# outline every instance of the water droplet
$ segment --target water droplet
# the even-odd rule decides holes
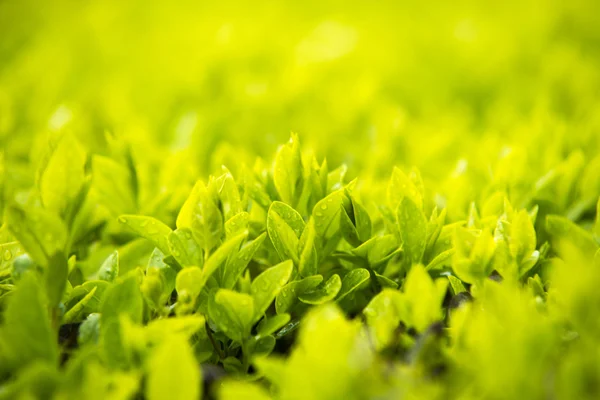
[[[322,210],[326,210],[327,209],[327,205],[326,204],[322,204],[321,207]]]
[[[147,226],[148,225],[148,221],[147,220],[143,220],[140,222],[140,226],[143,228]]]
[[[12,254],[10,250],[9,249],[5,250],[5,251],[3,255],[5,261],[9,261],[12,257]]]
[[[124,217],[120,217],[119,216],[118,221],[121,223],[125,224],[127,221],[128,220]]]
[[[287,298],[289,294],[288,293],[287,291],[282,291],[281,293],[284,298]]]
[[[323,213],[319,212],[315,212],[315,216],[319,217],[323,217]]]
[[[330,203],[334,202],[333,201],[333,200],[330,196],[328,199],[327,197],[327,202]]]

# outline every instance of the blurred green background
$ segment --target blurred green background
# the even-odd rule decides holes
[[[363,2],[321,1],[287,2],[116,1],[77,1],[1,0],[0,13],[0,145],[5,154],[7,174],[24,187],[31,184],[31,165],[54,132],[69,130],[96,153],[107,148],[106,131],[131,143],[135,157],[151,163],[163,162],[166,152],[184,151],[202,175],[229,160],[269,155],[295,131],[304,143],[332,164],[347,162],[352,175],[388,175],[392,165],[418,166],[427,180],[445,179],[464,158],[484,172],[509,153],[516,154],[510,163],[536,166],[537,177],[573,149],[596,151],[600,135],[600,14],[597,1],[526,0],[495,2],[465,1],[446,2],[394,1]]]

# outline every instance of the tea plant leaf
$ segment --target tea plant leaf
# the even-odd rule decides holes
[[[98,279],[103,280],[110,282],[115,280],[119,273],[119,255],[118,251],[114,251],[102,264],[98,272]]]
[[[268,318],[264,318],[259,324],[257,328],[257,334],[261,337],[265,337],[273,334],[284,326],[289,322],[291,317],[290,314],[282,313]]]
[[[197,266],[203,266],[202,251],[201,249],[193,238],[191,231],[187,229],[177,229],[168,234],[168,239],[169,252],[177,261],[182,267]]]
[[[398,205],[397,214],[397,221],[403,246],[403,250],[406,258],[411,264],[419,263],[422,259],[425,251],[427,236],[427,222],[423,213],[418,205],[409,197],[403,197]]]
[[[199,181],[195,185],[192,191],[182,207],[177,218],[176,225],[178,229],[188,228],[191,231],[198,244],[208,253],[219,244],[223,231],[223,217],[221,212],[215,203],[204,183]]]
[[[85,177],[85,166],[87,159],[86,151],[76,139],[71,135],[65,135],[57,145],[40,177],[39,185],[40,189],[40,195],[45,208],[61,215],[66,209],[70,201],[75,198],[84,183]]]
[[[227,263],[225,267],[222,286],[225,288],[232,289],[235,284],[242,275],[256,252],[261,247],[267,235],[268,234],[264,233],[252,241],[244,245],[232,258],[228,259]]]
[[[146,367],[148,371],[148,379],[146,389],[146,395],[149,400],[157,400],[166,398],[182,400],[187,400],[198,399],[202,397],[201,375],[201,371],[197,364],[193,351],[186,338],[180,335],[170,335],[154,349]]]
[[[43,292],[39,286],[33,273],[27,273],[22,279],[10,300],[6,309],[3,313],[3,323],[0,332],[0,348],[4,365],[0,369],[10,368],[15,370],[28,365],[37,360],[46,362],[53,366],[57,363],[59,354],[57,346],[47,313]]]
[[[325,303],[334,299],[340,291],[342,286],[342,282],[338,274],[333,274],[325,283],[325,284],[311,291],[305,292],[297,297],[301,302],[314,305],[321,304]]]
[[[298,302],[298,296],[310,291],[318,287],[324,279],[321,275],[316,275],[297,280],[290,282],[282,288],[279,294],[277,294],[275,304],[277,314],[282,314],[287,312]]]
[[[299,240],[305,226],[303,219],[295,210],[286,204],[281,202],[275,201],[270,206],[267,217],[267,229],[270,238],[281,260],[292,259],[294,263],[298,263],[298,248]]]
[[[255,313],[254,300],[252,296],[245,294],[236,292],[226,289],[219,289],[215,296],[210,299],[208,305],[208,311],[211,319],[226,336],[233,340],[241,343],[243,339],[249,336],[252,323]]]
[[[168,237],[172,231],[169,227],[160,221],[152,217],[132,215],[123,215],[118,218],[120,223],[128,227],[132,231],[141,237],[148,239],[166,255],[170,255],[170,251],[168,241]]]
[[[337,301],[343,300],[342,299],[358,289],[362,285],[369,280],[370,274],[368,270],[361,268],[357,268],[347,273],[342,280],[341,284],[341,288],[338,295]]]
[[[262,316],[273,301],[282,288],[288,281],[293,271],[293,264],[290,259],[266,270],[253,280],[251,287],[251,294],[254,299],[255,312],[254,321],[255,322]]]

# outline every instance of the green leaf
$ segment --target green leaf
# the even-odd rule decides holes
[[[408,327],[413,327],[419,332],[423,332],[429,325],[442,319],[443,316],[441,307],[446,291],[448,283],[447,279],[442,279],[432,280],[423,266],[418,264],[411,268],[409,272],[404,285],[402,318]]]
[[[298,302],[298,296],[314,289],[323,281],[323,277],[320,275],[315,275],[303,279],[290,282],[282,288],[280,292],[276,297],[275,305],[277,314],[282,314],[288,312]]]
[[[166,255],[170,255],[170,251],[168,241],[168,237],[172,231],[169,227],[160,221],[154,218],[146,216],[128,215],[123,215],[118,218],[119,222],[127,227],[141,237],[148,239]]]
[[[385,289],[370,300],[368,304],[363,311],[366,318],[367,325],[371,330],[374,341],[375,348],[378,350],[385,348],[392,340],[394,336],[396,328],[399,326],[400,322],[403,298],[401,293],[392,289]]]
[[[143,301],[136,275],[129,275],[121,280],[114,283],[106,290],[100,308],[103,324],[112,320],[118,319],[122,315],[126,315],[130,318],[132,322],[139,323],[142,321],[143,307]]]
[[[314,221],[315,230],[320,237],[331,237],[333,233],[331,233],[339,228],[339,216],[345,195],[344,190],[341,189],[330,194],[326,197],[318,202],[314,207],[312,214]]]
[[[469,283],[479,283],[490,275],[494,268],[492,260],[496,248],[496,244],[493,237],[489,231],[485,230],[480,232],[474,231],[458,227],[455,231],[453,241],[455,252],[453,258],[452,267],[456,275],[463,281]]]
[[[311,291],[306,292],[298,296],[299,300],[304,303],[309,304],[316,305],[325,303],[334,299],[341,290],[342,284],[340,277],[336,273],[329,278],[325,284]]]
[[[292,135],[289,142],[279,148],[275,157],[273,176],[273,181],[281,200],[286,203],[294,205],[299,194],[299,191],[302,187],[302,163],[300,150],[297,135]]]
[[[466,292],[467,291],[464,286],[461,280],[451,275],[448,275],[447,277],[451,286],[453,294],[456,295],[462,292]]]
[[[170,335],[163,340],[154,350],[148,361],[146,368],[148,372],[148,378],[146,386],[146,397],[150,400],[174,399],[181,400],[193,400],[202,398],[202,388],[201,371],[198,364],[195,359],[193,351],[186,338],[180,335]]]
[[[61,215],[66,209],[70,201],[76,197],[85,180],[85,166],[87,158],[86,152],[76,139],[71,135],[66,134],[59,142],[40,177],[39,186],[41,199],[45,208]]]
[[[255,383],[233,380],[225,380],[219,387],[219,399],[224,400],[237,400],[241,399],[248,400],[272,400],[272,398],[265,389],[261,386]]]
[[[222,186],[220,190],[220,195],[223,212],[224,219],[228,220],[232,218],[242,212],[242,204],[239,191],[237,185],[229,172],[224,175]]]
[[[406,259],[412,264],[418,263],[422,260],[426,245],[427,235],[427,222],[425,217],[419,206],[409,197],[403,197],[397,209],[397,220],[400,234],[403,245],[403,249]]]
[[[266,335],[268,336],[263,336],[258,338],[254,344],[252,350],[252,355],[267,355],[271,353],[275,347],[276,343],[275,337],[271,335]]]
[[[318,269],[318,263],[317,252],[315,246],[316,231],[314,227],[314,219],[311,218],[305,228],[299,240],[299,247],[300,259],[298,265],[298,270],[301,276],[305,277],[315,275]]]
[[[525,209],[518,211],[510,224],[509,248],[512,256],[519,263],[521,263],[532,255],[536,247],[536,235],[534,227],[530,217]]]
[[[94,155],[92,158],[92,193],[96,197],[98,202],[108,208],[112,215],[116,216],[135,212],[137,208],[137,203],[133,189],[131,185],[132,180],[130,170],[126,167],[109,158],[104,156]]]
[[[0,371],[4,370],[13,371],[28,365],[35,361],[45,361],[52,365],[56,365],[59,354],[56,339],[52,331],[42,290],[39,286],[33,273],[26,273],[19,283],[10,300],[6,309],[3,313],[3,324],[0,333],[0,356],[3,360],[4,365],[0,365]]]
[[[556,248],[560,255],[563,250],[564,243],[570,243],[585,255],[592,257],[597,250],[598,246],[591,233],[585,230],[571,221],[561,216],[555,215],[548,215],[546,218],[546,228],[551,237],[551,242],[554,248]]]
[[[257,328],[257,332],[258,336],[263,337],[271,335],[275,333],[289,322],[291,317],[290,314],[282,313],[271,317],[262,319]]]
[[[252,296],[245,294],[236,292],[226,289],[219,289],[214,297],[210,298],[208,305],[209,316],[214,323],[226,336],[235,341],[240,342],[249,336],[255,314],[254,307],[254,300]]]
[[[51,256],[51,257],[48,261],[44,279],[47,298],[50,307],[53,308],[58,306],[63,296],[67,284],[68,268],[67,260],[63,253],[58,252]]]
[[[83,317],[86,306],[91,302],[94,297],[98,287],[95,286],[78,302],[72,307],[67,311],[63,317],[63,323],[67,324],[69,323],[73,323],[79,320]]]
[[[6,222],[14,236],[21,244],[34,261],[43,266],[46,266],[50,257],[57,252],[63,251],[67,240],[67,234],[65,226],[60,219],[55,215],[39,209],[32,209],[24,210],[15,206],[7,207],[6,214]]]
[[[116,249],[103,263],[100,268],[98,272],[98,279],[103,280],[110,282],[114,281],[117,277],[119,273],[119,254]]]
[[[225,229],[226,237],[229,238],[238,234],[248,229],[249,224],[250,216],[247,212],[240,212],[226,221],[225,225]]]
[[[233,254],[240,254],[239,248],[242,242],[247,238],[248,232],[246,231],[224,242],[209,258],[206,262],[202,271],[202,275],[200,283],[201,287],[203,287],[207,281],[220,266]],[[249,252],[244,252],[243,256],[245,257],[243,262],[249,263],[251,255]]]
[[[594,229],[594,234],[596,238],[597,241],[600,241],[600,199],[599,197],[596,207],[596,215]]]
[[[361,268],[356,268],[347,273],[342,280],[341,287],[338,296],[336,300],[339,301],[359,288],[366,282],[370,279],[370,274],[368,270]]]
[[[194,239],[190,229],[183,229],[177,229],[171,232],[167,237],[170,253],[182,267],[195,266],[203,266],[202,251]]]
[[[346,192],[349,200],[344,206],[341,212],[340,223],[343,235],[348,242],[354,246],[359,246],[364,242],[370,239],[372,230],[370,217],[366,210],[358,201],[356,197],[347,190]]]
[[[25,253],[25,251],[20,243],[16,241],[7,243],[0,244],[0,271],[1,271],[9,267],[12,262],[19,256]]]
[[[78,333],[78,343],[81,347],[87,344],[94,344],[98,343],[100,335],[100,323],[101,315],[97,313],[89,314],[86,319],[80,326]],[[70,319],[70,321],[74,321],[76,319]]]
[[[229,258],[225,267],[222,283],[222,287],[232,289],[243,273],[252,259],[257,250],[259,249],[268,234],[264,233],[252,241],[244,245],[233,257]]]
[[[177,273],[176,281],[175,286],[177,292],[179,296],[188,296],[192,301],[196,299],[199,295],[203,287],[202,282],[202,270],[198,267],[191,266],[193,267],[184,268]]]
[[[388,185],[387,192],[387,200],[388,206],[393,210],[397,210],[401,202],[405,197],[411,200],[418,210],[422,210],[423,206],[422,194],[419,189],[406,174],[396,167],[394,167],[391,178]]]
[[[444,266],[449,265],[452,258],[455,253],[455,249],[449,249],[439,254],[432,260],[426,265],[426,270],[433,270],[444,267]]]
[[[298,253],[299,241],[305,226],[303,219],[298,212],[286,204],[281,202],[275,201],[271,205],[268,211],[267,220],[267,230],[270,238],[281,260],[291,259],[297,264],[299,260]]]
[[[177,218],[176,225],[178,229],[186,228],[190,229],[194,237],[207,254],[219,244],[223,231],[223,216],[203,182],[197,182],[189,196],[182,207]]]
[[[284,285],[288,282],[293,270],[293,264],[290,259],[266,270],[253,280],[251,287],[251,293],[254,299],[255,314],[253,322],[258,321],[262,316],[273,301]]]

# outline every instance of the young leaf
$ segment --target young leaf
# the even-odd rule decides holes
[[[305,226],[303,219],[295,210],[286,204],[281,202],[275,201],[270,206],[267,217],[267,229],[270,238],[281,260],[292,259],[294,263],[298,263],[298,245],[300,236],[301,236]]]
[[[39,265],[46,266],[50,257],[57,252],[64,250],[67,238],[67,234],[66,229],[60,218],[43,210],[33,209],[24,210],[15,206],[7,207],[6,214],[6,222],[14,236],[21,244],[27,252]]]
[[[167,238],[170,253],[182,267],[195,266],[203,266],[202,251],[194,239],[190,230],[188,229],[176,229],[169,234]]]
[[[280,292],[276,297],[275,305],[277,314],[285,313],[292,309],[298,300],[298,296],[313,290],[323,281],[323,277],[320,275],[315,275],[303,279],[290,282],[282,288]]]
[[[52,331],[43,295],[43,291],[37,284],[35,275],[31,273],[26,273],[11,298],[6,309],[3,314],[3,324],[0,333],[0,356],[5,364],[1,366],[14,370],[26,366],[35,361],[44,361],[52,365],[56,365],[59,353],[56,340]]]
[[[253,323],[259,320],[262,316],[280,291],[282,287],[286,284],[290,277],[293,270],[293,264],[290,259],[262,272],[259,276],[254,279],[251,286],[251,293],[254,300],[255,313]]]
[[[222,282],[222,287],[232,289],[247,267],[253,256],[260,247],[268,234],[263,233],[251,242],[244,245],[233,257],[229,258],[225,266]]]
[[[423,206],[422,194],[409,177],[396,167],[394,167],[391,178],[388,185],[387,194],[387,200],[389,207],[393,210],[398,209],[402,199],[406,198],[410,199],[417,209],[421,210]]]
[[[201,371],[194,356],[193,350],[184,336],[174,334],[167,336],[154,350],[148,361],[146,368],[148,372],[148,377],[146,389],[146,397],[150,400],[161,400],[167,398],[181,400],[190,400],[202,398]]]
[[[137,208],[137,201],[131,183],[131,177],[130,170],[126,167],[107,157],[98,155],[92,156],[92,191],[99,203],[103,205],[109,209],[112,215],[116,216],[135,212]]]
[[[465,292],[467,291],[464,286],[460,279],[457,278],[451,275],[448,275],[447,277],[451,286],[453,294],[456,295],[460,293]]]
[[[193,267],[184,268],[180,271],[177,274],[175,286],[177,292],[179,296],[183,296],[188,297],[192,301],[196,299],[199,295],[202,289],[202,270],[198,267],[191,266]]]
[[[170,251],[167,237],[173,232],[169,227],[160,221],[154,218],[146,216],[128,215],[123,215],[118,218],[119,222],[127,227],[141,237],[148,239],[166,255],[170,255]]]
[[[316,235],[316,231],[314,227],[314,219],[311,218],[305,228],[299,241],[298,250],[300,254],[300,259],[298,265],[298,270],[301,276],[305,277],[314,275],[317,273],[318,265],[317,253],[314,244]]]
[[[410,271],[405,281],[404,288],[403,304],[404,310],[403,320],[408,327],[413,327],[419,332],[423,332],[431,324],[442,319],[441,305],[445,295],[448,281],[443,279],[432,280],[422,265],[416,264]]]
[[[50,257],[45,273],[45,286],[48,302],[51,308],[57,307],[61,300],[67,284],[68,264],[66,259],[63,253],[58,252]]]
[[[315,205],[312,213],[315,229],[318,235],[322,237],[328,237],[332,235],[332,231],[336,229],[339,222],[339,217],[343,200],[345,196],[344,190],[340,189],[330,194]]]
[[[250,217],[249,213],[245,212],[240,212],[226,221],[225,225],[225,229],[226,237],[229,238],[234,236],[248,229]]]
[[[249,336],[252,323],[255,314],[253,297],[247,294],[239,293],[226,289],[220,289],[215,296],[210,298],[208,306],[209,316],[216,326],[228,337],[233,340],[241,343],[245,338]]]
[[[117,319],[122,315],[126,315],[130,318],[132,322],[139,323],[142,321],[143,307],[143,301],[136,275],[129,275],[122,280],[115,283],[107,289],[101,304],[100,308],[103,324],[113,320]]]
[[[228,220],[242,212],[242,204],[239,191],[237,185],[229,172],[224,175],[222,186],[220,190],[220,195],[223,212],[224,219]]]
[[[188,198],[182,207],[177,218],[176,225],[178,229],[186,228],[190,229],[195,239],[207,253],[217,246],[221,239],[223,232],[223,216],[203,182],[197,182]]]
[[[403,245],[403,250],[406,258],[412,265],[420,262],[423,257],[425,249],[427,237],[427,222],[425,217],[419,206],[413,200],[408,197],[403,197],[399,204],[397,211],[397,219],[399,230]]]
[[[98,272],[98,279],[103,280],[110,282],[115,280],[119,273],[119,254],[116,249],[103,263],[100,268]]]
[[[65,211],[69,203],[78,193],[85,180],[85,166],[87,158],[86,152],[77,140],[71,135],[65,135],[58,144],[40,177],[39,185],[40,189],[40,195],[45,208],[54,212],[60,215]]]
[[[268,318],[264,318],[258,325],[257,330],[258,336],[263,337],[274,334],[276,332],[284,326],[290,321],[291,316],[287,313],[283,313]]]
[[[591,233],[585,230],[571,221],[563,217],[556,215],[548,215],[546,218],[546,228],[551,237],[553,247],[557,249],[560,253],[565,242],[569,242],[576,246],[582,253],[592,257],[597,250],[598,246]]]
[[[301,155],[297,135],[292,135],[290,141],[286,144],[280,147],[275,157],[273,176],[273,182],[282,201],[286,203],[294,205],[297,197],[302,186],[302,170]]]
[[[370,274],[368,270],[361,268],[356,268],[347,273],[342,280],[341,288],[338,296],[336,300],[339,301],[359,288],[366,282],[370,279]]]
[[[298,296],[299,300],[304,303],[309,304],[316,305],[325,303],[334,299],[341,290],[342,284],[340,277],[336,273],[327,280],[324,285],[313,290],[302,294]]]

